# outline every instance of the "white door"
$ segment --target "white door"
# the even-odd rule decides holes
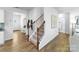
[[[13,15],[13,29],[16,30],[20,30],[21,28],[21,16],[19,15]]]

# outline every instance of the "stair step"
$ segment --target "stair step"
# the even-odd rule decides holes
[[[41,31],[37,32],[37,34],[42,33],[44,33],[44,31]]]
[[[35,35],[31,38],[34,39],[36,40],[37,38]]]
[[[44,26],[42,26],[38,29],[44,29]]]
[[[37,36],[44,34],[42,33],[37,33]]]
[[[37,40],[33,39],[31,41],[36,47],[37,45]]]
[[[44,35],[39,35],[38,38],[39,39]]]
[[[44,29],[39,29],[39,31],[44,31]]]

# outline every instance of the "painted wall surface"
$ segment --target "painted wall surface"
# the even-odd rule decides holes
[[[73,13],[71,13],[70,16],[70,35],[72,35],[72,24],[75,24],[76,23],[75,16],[79,16],[79,13],[77,12]]]
[[[4,31],[5,35],[4,33],[5,37],[4,36],[5,40],[7,40],[12,39],[13,29],[13,20],[12,22],[13,14],[11,12],[7,11],[5,11],[5,33]]]
[[[4,44],[4,30],[0,30],[0,45]],[[0,9],[0,23],[4,23],[4,10],[2,9]],[[2,27],[0,24],[0,29]],[[3,28],[4,28],[4,27],[3,26]]]
[[[44,10],[44,15],[45,25],[44,29],[45,27],[45,32],[43,37],[40,43],[39,48],[40,50],[42,48],[48,43],[55,38],[58,34],[58,27],[56,28],[51,28],[51,15],[56,15],[57,16],[58,15],[56,10],[53,8],[49,8],[45,7]]]
[[[3,22],[4,24],[4,10],[2,9],[0,9],[0,23]]]
[[[77,16],[79,16],[79,13],[77,12],[73,12],[75,13],[71,13],[70,16],[70,40],[69,38],[70,46],[70,51],[75,52],[79,52],[79,33],[74,33],[72,37],[72,25],[73,23],[73,28],[75,28],[76,19],[74,18]]]
[[[65,31],[68,35],[70,32],[70,25],[69,27],[70,23],[70,13],[65,13]]]
[[[29,19],[32,19],[34,21],[38,19],[43,13],[44,9],[43,11],[43,8],[39,7],[35,7],[37,8],[33,8],[30,12],[29,10]]]
[[[4,44],[4,31],[0,31],[0,45]]]

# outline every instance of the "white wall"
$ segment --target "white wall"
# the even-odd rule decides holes
[[[0,45],[4,44],[4,31],[0,31]]]
[[[73,12],[75,13],[71,13],[70,16],[70,35],[72,35],[72,24],[75,23],[76,23],[75,16],[79,16],[79,13],[77,12]]]
[[[12,13],[10,11],[6,11],[5,9],[5,19],[4,17],[5,21],[5,33],[4,31],[5,35],[4,33],[5,37],[4,36],[5,40],[7,40],[12,39],[13,29],[12,17],[13,17]]]
[[[43,37],[40,43],[39,48],[40,50],[42,48],[48,43],[55,38],[58,34],[58,27],[56,28],[51,28],[51,15],[56,15],[57,16],[58,15],[56,10],[53,8],[51,8],[47,7],[49,8],[45,7],[44,10],[44,15],[45,25],[44,29],[45,27],[45,32]]]
[[[69,27],[70,23],[70,13],[65,13],[65,31],[68,35],[70,32],[70,25]]]
[[[4,10],[2,9],[0,9],[0,24],[1,22],[4,23]]]
[[[75,27],[75,25],[76,21],[75,16],[79,16],[79,12],[72,12],[70,15],[70,40],[69,38],[70,42],[69,40],[70,46],[70,51],[75,52],[79,52],[79,34],[74,33],[73,37],[72,34],[72,24],[74,24],[74,29]]]
[[[0,29],[0,45],[4,44],[4,30],[1,31]],[[4,10],[2,9],[0,9],[0,23],[4,23]],[[4,27],[3,26],[3,28],[4,28]]]
[[[29,19],[32,19],[34,21],[38,19],[43,13],[43,8],[39,7],[37,7],[33,8],[30,12],[29,10]]]

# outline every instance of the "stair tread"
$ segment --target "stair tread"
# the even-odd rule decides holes
[[[32,38],[31,42],[36,46],[37,46],[37,40],[34,39],[34,41]]]

